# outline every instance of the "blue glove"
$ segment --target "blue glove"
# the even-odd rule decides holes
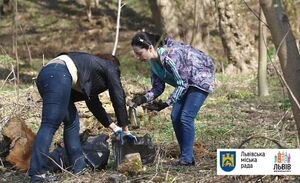
[[[123,131],[123,137],[126,138],[127,138],[131,141],[137,142],[137,140],[136,136],[132,135],[129,131]]]
[[[112,131],[114,131],[114,135],[117,136],[121,134],[122,134],[122,128],[118,127],[117,127]]]

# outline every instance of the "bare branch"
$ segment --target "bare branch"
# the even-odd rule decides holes
[[[299,109],[300,109],[300,105],[299,102],[290,88],[288,84],[281,73],[279,71],[275,65],[273,61],[273,59],[270,60],[272,64],[275,69],[276,73],[280,76],[280,78],[286,87],[290,94],[292,98],[296,104],[298,108]],[[287,36],[290,32],[290,28],[286,33],[282,40],[281,41],[279,45],[277,50],[276,51],[276,55],[278,55],[279,50],[281,47],[283,43],[286,39]]]
[[[115,56],[117,47],[118,45],[119,34],[120,24],[120,17],[121,11],[122,5],[121,7],[122,0],[118,0],[118,13],[117,18],[116,33],[114,47],[112,53],[113,56]]]
[[[256,15],[258,14],[252,9],[250,7],[245,0],[242,0],[243,2],[247,7],[260,22],[262,22],[270,31],[270,28],[267,23],[261,20],[259,16],[260,15]]]
[[[16,74],[15,86],[17,93],[17,104],[19,100],[19,71],[20,71],[19,67],[19,63],[18,50],[17,52],[18,48],[18,0],[15,0],[15,4],[14,9],[15,7],[14,22],[14,43],[13,43],[15,47],[16,66],[17,76]],[[15,77],[15,74],[13,71],[14,75]],[[18,105],[17,106],[18,108]]]
[[[31,50],[30,49],[27,41],[22,27],[20,23],[19,27],[22,33],[22,35],[24,38],[28,53],[29,57],[29,65],[32,65],[32,61]]]
[[[260,138],[266,139],[273,142],[274,143],[280,148],[284,148],[277,140],[269,138],[269,137],[262,136],[258,136],[254,135],[255,136],[252,136],[243,141],[238,147],[238,148],[242,148],[243,145],[247,143],[251,140],[255,139]]]
[[[75,175],[69,171],[65,169],[61,166],[54,160],[49,156],[44,153],[42,153],[42,154],[52,161],[55,165],[59,167],[62,171],[75,177],[77,178],[79,177]]]

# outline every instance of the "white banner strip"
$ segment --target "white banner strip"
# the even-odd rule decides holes
[[[217,149],[217,175],[300,175],[300,149]]]

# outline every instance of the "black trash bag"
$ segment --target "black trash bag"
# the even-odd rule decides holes
[[[151,163],[154,161],[156,155],[156,151],[155,147],[152,142],[151,136],[148,134],[146,134],[142,137],[137,137],[137,141],[134,141],[134,139],[129,139],[125,134],[125,136],[120,134],[116,137],[112,139],[112,147],[115,165],[116,169],[125,157],[126,154],[137,153],[139,153],[141,157],[142,163],[142,164],[146,164]]]
[[[49,158],[47,163],[48,171],[50,172],[57,172],[62,169],[60,168],[68,169],[69,165],[70,165],[65,149],[62,144],[56,144],[56,148],[49,154],[50,160]]]
[[[106,135],[102,135],[104,134],[100,135],[94,136],[89,136],[85,142],[81,144],[83,145],[82,146],[85,158],[87,163],[95,169],[103,169],[106,167],[109,157],[110,152],[108,143],[107,141],[109,137]]]
[[[90,136],[86,137],[83,142],[81,142],[82,147],[84,156],[85,156],[85,160],[89,166],[93,168],[94,169],[103,169],[106,167],[108,160],[110,152],[109,147],[107,140],[109,138],[107,135],[101,134],[100,135]],[[48,169],[51,172],[56,172],[60,170],[62,168],[66,169],[71,168],[71,167],[65,148],[60,144],[58,144],[56,148],[49,154],[50,159],[47,163]]]

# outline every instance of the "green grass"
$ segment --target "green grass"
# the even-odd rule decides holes
[[[242,91],[235,91],[229,92],[226,96],[228,100],[233,99],[240,99],[242,100],[252,98],[254,97],[254,93],[250,91],[240,90]]]
[[[120,67],[122,74],[122,76],[129,78],[127,79],[132,79],[133,81],[137,81],[137,79],[142,79],[143,82],[145,82],[149,83],[150,69],[150,67],[148,63],[144,62],[142,62],[129,55],[124,55],[119,57],[120,63]]]
[[[7,92],[16,91],[16,86],[13,84],[4,84],[3,86],[1,82],[1,86],[2,86],[4,87],[0,88],[0,92]],[[29,87],[33,85],[31,84],[20,84],[19,87],[20,90],[29,88]]]
[[[265,131],[275,131],[273,124],[265,125],[257,125],[257,121],[261,119],[257,115],[262,115],[255,111],[263,110],[271,115],[262,118],[274,118],[274,122],[278,121],[280,117],[277,113],[281,113],[290,108],[290,103],[287,97],[284,93],[281,84],[276,75],[268,77],[270,92],[270,96],[259,98],[256,93],[257,83],[256,75],[228,75],[216,74],[217,87],[215,91],[209,96],[195,120],[196,138],[206,143],[210,150],[215,150],[219,147],[236,147],[245,139],[250,136],[257,134],[264,134]],[[151,87],[151,82],[149,76],[149,65],[146,63],[138,63],[138,61],[128,56],[129,57],[121,57],[121,66],[122,74],[126,79],[130,79],[138,83]],[[150,132],[156,142],[168,140],[176,140],[170,118],[169,112],[163,114],[159,113],[152,118]],[[165,93],[159,98],[167,98],[169,94],[173,91],[173,87],[167,87]],[[283,137],[288,144],[295,144],[295,139],[288,136]],[[258,141],[255,141],[248,146],[258,147],[262,145]],[[147,117],[141,118],[142,124],[149,123]]]
[[[4,55],[5,54],[0,54],[0,65],[4,67],[5,68],[11,68],[11,64],[15,63],[14,62],[14,59],[10,56],[6,54]]]

